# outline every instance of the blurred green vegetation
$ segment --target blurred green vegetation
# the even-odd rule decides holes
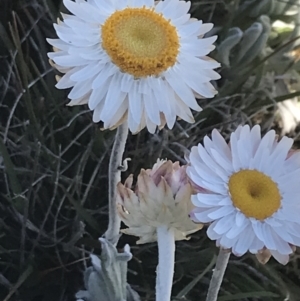
[[[91,115],[87,107],[66,107],[68,92],[55,89],[55,72],[49,64],[47,54],[51,49],[44,38],[55,38],[55,33],[52,25],[64,8],[60,0],[1,0],[0,5],[0,240],[0,300],[33,301],[74,300],[74,293],[83,287],[82,271],[89,263],[89,254],[101,252],[97,238],[104,233],[107,223],[107,164],[115,132],[100,131],[100,124],[92,124]],[[184,154],[192,146],[199,142],[216,127],[226,136],[240,124],[261,124],[263,132],[275,127],[279,135],[286,133],[295,139],[295,145],[299,147],[299,131],[297,117],[287,131],[280,106],[285,100],[292,101],[297,109],[297,98],[300,94],[300,58],[299,37],[300,9],[298,0],[205,0],[192,2],[191,15],[206,22],[212,22],[216,25],[210,34],[218,34],[217,48],[211,55],[222,63],[220,71],[222,78],[215,84],[220,93],[212,100],[198,100],[204,111],[195,115],[196,123],[191,125],[179,120],[172,131],[164,129],[151,136],[146,130],[128,139],[125,157],[132,158],[128,170],[122,175],[137,174],[140,168],[150,168],[158,157],[167,158],[185,163]],[[254,256],[248,255],[238,258],[232,256],[218,300],[276,301],[285,300],[300,301],[300,277],[299,256],[296,252],[287,266],[281,266],[272,260],[266,265],[259,264]],[[204,230],[194,234],[190,241],[178,243],[173,295],[175,300],[204,300],[217,250],[214,243],[207,239]],[[157,251],[155,243],[135,247],[135,238],[123,236],[118,244],[121,249],[126,242],[132,246],[133,258],[129,265],[129,282],[144,300],[154,300],[155,269],[157,262]]]

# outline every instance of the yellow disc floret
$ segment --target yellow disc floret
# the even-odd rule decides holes
[[[127,8],[113,13],[106,21],[102,27],[102,46],[110,57],[113,63],[119,67],[122,72],[130,74],[137,78],[151,76],[156,76],[175,64],[179,50],[179,40],[176,29],[171,23],[160,14],[156,13],[153,9],[143,8]]]
[[[236,207],[248,217],[252,217],[258,220],[263,220],[273,215],[281,206],[281,196],[277,184],[268,176],[263,173],[256,170],[241,170],[235,173],[230,177],[228,185],[232,201],[235,207]]]

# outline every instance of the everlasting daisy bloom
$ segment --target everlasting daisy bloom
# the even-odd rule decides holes
[[[274,130],[270,130],[265,136],[261,137],[260,126],[256,125],[252,129],[247,125],[239,127],[230,137],[229,146],[217,130],[213,130],[211,139],[206,136],[204,140],[204,147],[200,144],[192,149],[190,156],[190,165],[187,172],[192,181],[201,187],[205,188],[206,192],[201,191],[192,197],[192,201],[196,208],[192,213],[192,219],[204,223],[210,223],[207,233],[210,239],[217,241],[217,245],[230,250],[239,257],[249,251],[263,260],[270,254],[278,261],[283,264],[287,263],[294,247],[300,245],[300,187],[299,183],[300,173],[300,153],[290,151],[294,140],[284,136],[278,143]]]
[[[129,228],[122,230],[123,233],[133,235],[140,237],[138,244],[157,241],[157,227],[166,226],[174,231],[175,240],[181,240],[188,239],[187,235],[193,233],[202,228],[202,225],[198,225],[192,222],[188,216],[193,207],[191,200],[192,188],[187,178],[185,166],[180,166],[178,162],[173,163],[170,161],[159,160],[151,169],[146,170],[142,169],[138,177],[137,183],[134,190],[131,189],[133,180],[133,175],[129,176],[124,184],[118,183],[118,189],[117,204],[119,214],[122,220]]]
[[[187,235],[193,233],[202,228],[202,225],[198,225],[194,223],[189,219],[188,214],[192,208],[191,198],[192,188],[188,180],[186,173],[186,167],[180,167],[178,162],[173,163],[170,161],[158,160],[152,169],[146,170],[142,169],[138,177],[137,183],[134,192],[131,188],[133,180],[132,175],[127,179],[124,185],[119,182],[118,189],[117,204],[119,214],[122,220],[129,228],[121,231],[124,233],[141,237],[137,243],[158,242],[159,263],[157,268],[156,291],[156,301],[170,301],[171,297],[171,292],[174,269],[175,240],[179,240],[188,239]]]
[[[190,2],[175,0],[158,1],[150,0],[86,0],[75,0],[77,1],[63,0],[64,5],[74,15],[62,14],[64,20],[54,26],[59,39],[48,39],[49,43],[54,46],[54,52],[48,54],[55,68],[66,75],[60,78],[56,87],[60,89],[73,87],[68,96],[71,100],[69,106],[87,104],[93,112],[93,122],[103,121],[105,128],[114,128],[128,120],[129,129],[133,132],[137,132],[146,126],[150,132],[154,132],[157,126],[162,127],[167,123],[168,127],[172,128],[177,117],[192,123],[194,119],[190,109],[201,111],[194,97],[212,98],[216,92],[210,81],[221,77],[212,69],[219,68],[219,63],[205,56],[214,49],[215,36],[207,38],[202,38],[213,26],[191,18],[188,13]]]

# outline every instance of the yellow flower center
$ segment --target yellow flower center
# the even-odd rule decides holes
[[[255,218],[259,220],[263,220],[273,215],[281,206],[281,196],[277,184],[268,176],[256,170],[241,170],[230,177],[228,186],[234,206],[241,210],[246,216]]]
[[[160,14],[156,13],[153,9],[143,8],[127,8],[123,10],[114,12],[106,21],[102,27],[102,45],[110,57],[113,63],[119,67],[123,72],[128,73],[137,78],[154,75],[155,77],[175,64],[179,50],[179,40],[176,29],[173,25]]]

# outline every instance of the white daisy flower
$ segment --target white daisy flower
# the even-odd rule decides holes
[[[217,92],[209,81],[221,78],[213,69],[220,67],[217,62],[205,56],[215,48],[213,44],[218,37],[203,38],[204,34],[211,30],[213,24],[191,19],[188,13],[191,3],[178,0],[168,0],[156,2],[152,0],[75,0],[77,1],[63,0],[64,5],[74,15],[62,14],[64,20],[54,25],[59,38],[46,40],[53,46],[55,51],[48,54],[54,65],[60,72],[65,73],[55,86],[60,89],[73,87],[68,96],[71,100],[70,105],[88,104],[93,113],[93,122],[103,121],[105,128],[114,128],[127,120],[129,128],[132,132],[137,132],[146,126],[152,134],[157,126],[162,127],[167,123],[169,128],[173,127],[177,117],[191,123],[195,121],[190,109],[201,111],[200,107],[194,97],[212,98]]]
[[[210,239],[217,241],[217,245],[231,250],[235,255],[240,256],[249,251],[255,254],[263,253],[267,249],[274,258],[283,264],[287,263],[294,246],[300,246],[300,187],[299,183],[300,173],[300,153],[291,151],[293,139],[284,137],[278,142],[276,138],[275,131],[271,130],[262,139],[259,125],[255,125],[251,130],[248,125],[239,127],[236,131],[231,134],[229,146],[217,130],[213,130],[211,139],[206,136],[204,140],[204,146],[200,145],[192,148],[190,156],[190,165],[187,170],[189,176],[194,183],[208,190],[192,196],[192,201],[196,208],[192,213],[192,219],[204,223],[210,223],[207,233]]]

